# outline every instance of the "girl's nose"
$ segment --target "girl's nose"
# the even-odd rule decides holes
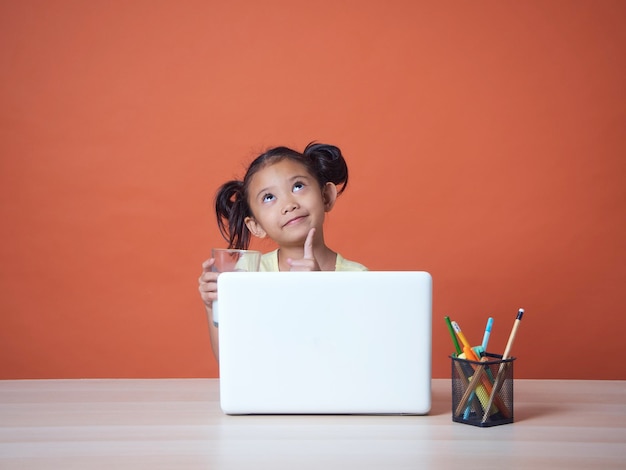
[[[288,201],[283,207],[282,213],[285,214],[297,209],[298,205],[293,201]]]

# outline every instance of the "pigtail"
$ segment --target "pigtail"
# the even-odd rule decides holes
[[[316,172],[319,176],[321,183],[332,182],[338,187],[338,194],[340,194],[346,189],[348,181],[348,169],[347,164],[339,148],[332,145],[311,142],[313,143],[308,144],[303,153],[304,157],[309,159]]]
[[[215,199],[215,207],[218,227],[222,236],[228,243],[228,248],[241,249],[247,249],[250,243],[250,234],[245,224],[245,219],[250,215],[250,210],[244,194],[243,182],[234,180],[224,184],[218,189]]]

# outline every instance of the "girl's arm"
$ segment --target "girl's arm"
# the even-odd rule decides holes
[[[202,273],[199,279],[199,291],[205,307],[209,328],[211,345],[215,358],[219,360],[219,342],[218,329],[213,320],[213,312],[212,305],[213,301],[217,299],[217,279],[218,273],[212,271],[212,267],[214,263],[214,259],[211,258],[202,264]]]

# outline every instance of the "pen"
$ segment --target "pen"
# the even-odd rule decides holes
[[[509,359],[512,346],[514,341],[524,313],[524,309],[520,308],[518,312],[508,339],[502,359],[503,360]],[[500,365],[490,397],[488,406],[490,407],[494,400],[501,386],[503,381],[502,377],[507,364],[503,362]],[[485,412],[482,419],[483,424],[488,419],[488,412]]]
[[[483,352],[486,353],[487,349],[487,347],[491,332],[493,323],[493,318],[489,317],[487,322],[486,327],[483,338],[482,343]]]
[[[462,352],[461,348],[459,344],[456,336],[453,329],[449,316],[445,316],[444,318],[446,322],[449,332],[454,344],[457,357]]]
[[[473,352],[469,343],[462,332],[457,322],[450,322],[451,333],[454,337],[457,350],[457,356],[459,356],[461,352],[456,336],[458,336],[463,344],[463,349],[465,356],[465,358],[478,360],[476,355],[474,358],[470,358],[468,350]],[[467,393],[464,401],[471,401],[474,397],[475,393],[474,389],[477,385],[473,385],[481,376],[481,371],[478,372],[474,371],[472,376],[473,381],[470,381],[472,391]],[[485,405],[488,401],[488,392],[485,390],[483,385],[478,385],[481,389],[479,396],[482,405]],[[468,405],[464,413],[463,419],[468,419],[471,407]],[[468,372],[465,376],[469,376],[473,372]],[[473,371],[473,369],[469,370]]]
[[[482,379],[482,375],[485,369],[481,367],[474,372],[473,376],[469,378],[469,382],[459,402],[455,411],[455,415],[459,416],[467,403],[467,406],[463,415],[463,419],[469,419],[469,411],[471,407],[469,403],[473,398],[477,390],[479,390],[478,395],[480,403],[484,407],[489,400],[483,385],[478,382]],[[480,362],[488,360],[484,358]],[[459,373],[458,368],[456,373]]]
[[[477,381],[482,378],[482,374],[484,373],[486,368],[480,367],[473,374],[468,385],[468,387],[458,405],[456,415],[459,415],[462,409],[463,405],[467,403],[467,405],[463,414],[463,419],[466,420],[470,418],[471,410],[471,403],[475,396],[477,395],[481,406],[484,407],[487,405],[490,395],[486,390],[483,384],[476,384]],[[493,406],[490,414],[494,413],[498,410]],[[488,358],[484,357],[479,360],[484,363]]]
[[[480,349],[480,351],[475,351],[478,356],[485,356],[493,322],[493,318],[489,316],[487,323],[482,342]],[[468,420],[471,412],[471,407],[468,403],[464,413],[463,418]],[[475,391],[472,391],[467,402],[471,403],[475,395]],[[487,370],[490,379],[493,380],[489,370]]]

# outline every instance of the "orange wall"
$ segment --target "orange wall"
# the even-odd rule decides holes
[[[145,377],[216,377],[203,309],[196,291],[200,265],[214,246],[222,246],[211,209],[214,190],[225,180],[242,174],[245,163],[267,146],[288,145],[302,149],[311,139],[340,145],[352,169],[350,185],[327,220],[327,239],[335,250],[376,270],[428,270],[434,277],[433,376],[448,377],[451,345],[442,317],[457,319],[473,342],[479,343],[487,316],[496,318],[490,349],[502,352],[518,306],[527,310],[514,350],[518,378],[625,378],[619,331],[624,331],[626,164],[626,56],[625,1],[362,1],[143,1],[0,0],[0,378]]]

